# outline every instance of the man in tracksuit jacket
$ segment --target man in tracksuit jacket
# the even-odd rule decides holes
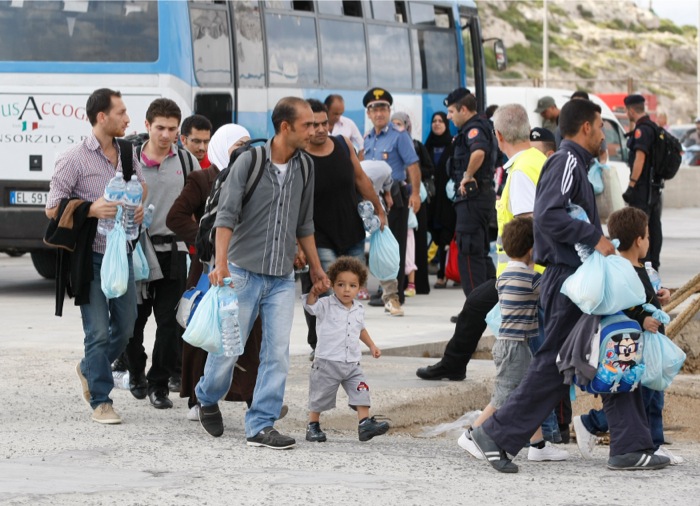
[[[561,109],[559,124],[564,140],[559,149],[544,165],[537,188],[534,210],[535,237],[534,256],[536,263],[547,266],[540,287],[540,300],[544,310],[545,340],[534,358],[526,376],[504,405],[480,427],[472,431],[472,438],[492,466],[501,472],[514,473],[519,468],[510,460],[525,446],[536,429],[568,390],[556,365],[557,353],[583,312],[560,291],[562,283],[582,264],[573,245],[580,242],[606,255],[615,254],[615,248],[603,234],[592,188],[586,177],[589,165],[604,139],[600,107],[588,100],[572,100]],[[603,396],[603,405],[610,424],[611,441],[608,467],[612,469],[655,469],[668,464],[668,459],[653,455],[653,446],[640,396],[619,394]],[[582,206],[591,223],[571,218],[567,212],[569,203]]]

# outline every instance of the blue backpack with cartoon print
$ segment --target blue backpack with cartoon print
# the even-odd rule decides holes
[[[602,317],[598,331],[591,340],[591,351],[588,363],[597,369],[595,377],[588,384],[582,384],[575,380],[577,384],[582,390],[595,394],[605,394],[629,392],[637,388],[645,371],[645,366],[643,362],[643,332],[638,322],[629,318],[621,312],[613,315]]]

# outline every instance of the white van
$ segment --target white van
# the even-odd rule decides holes
[[[628,154],[624,129],[609,107],[598,97],[593,94],[589,94],[591,100],[601,107],[608,152],[608,165],[617,177],[617,181],[610,181],[611,174],[604,174],[604,179],[608,188],[598,199],[598,203],[601,219],[605,221],[611,212],[624,206],[621,195],[628,184],[630,174],[630,170],[627,164]],[[539,99],[545,96],[551,96],[560,110],[569,99],[574,91],[565,89],[526,87],[509,87],[487,86],[487,104],[504,105],[510,103],[517,103],[523,105],[527,111],[531,127],[542,127],[542,117],[535,110]]]

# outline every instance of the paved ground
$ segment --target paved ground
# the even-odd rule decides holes
[[[507,477],[470,458],[454,443],[458,429],[432,437],[419,436],[488,402],[493,365],[490,361],[472,361],[466,382],[425,382],[414,377],[415,368],[435,362],[429,358],[388,356],[388,350],[444,342],[454,330],[448,319],[460,309],[464,299],[459,289],[437,290],[408,300],[405,318],[390,318],[380,309],[368,308],[368,330],[387,354],[378,360],[366,359],[364,365],[373,390],[373,413],[388,416],[396,430],[365,444],[357,441],[355,415],[344,406],[345,394],[339,394],[339,408],[325,414],[322,421],[330,439],[324,445],[303,442],[308,366],[303,319],[298,306],[291,341],[292,363],[286,396],[291,411],[278,427],[298,439],[298,448],[284,453],[244,446],[243,404],[223,403],[226,432],[220,439],[211,438],[194,422],[185,421],[186,400],[176,398],[174,409],[158,411],[121,389],[114,392],[115,406],[126,423],[110,427],[93,423],[79,395],[74,369],[83,349],[79,311],[67,301],[63,319],[53,317],[53,284],[37,277],[28,258],[12,258],[0,255],[0,377],[0,503],[5,504],[322,504],[345,504],[362,501],[374,504],[465,504],[477,500],[485,504],[700,504],[700,446],[687,425],[697,426],[696,419],[681,416],[698,402],[698,378],[684,377],[671,393],[668,405],[669,434],[674,440],[673,451],[687,458],[685,464],[653,473],[617,473],[605,470],[606,447],[598,448],[594,461],[582,461],[574,443],[567,446],[573,457],[563,463],[529,463],[518,457],[522,472]],[[696,272],[700,246],[700,209],[664,211],[665,236],[662,273],[666,285],[679,286]],[[581,397],[574,407],[579,412],[592,403],[591,397]]]

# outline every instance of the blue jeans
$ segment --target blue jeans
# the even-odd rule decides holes
[[[93,409],[103,403],[112,403],[109,395],[114,386],[111,365],[124,350],[133,331],[137,313],[137,306],[132,259],[131,253],[128,255],[129,277],[127,292],[120,297],[107,300],[101,288],[101,269],[103,254],[93,252],[93,280],[90,286],[89,303],[80,306],[85,336],[84,341],[85,356],[80,363],[81,372],[87,380],[91,396],[90,404]]]
[[[244,347],[256,318],[260,314],[262,321],[262,339],[257,380],[253,395],[253,401],[245,417],[245,429],[247,437],[252,437],[265,427],[273,426],[281,411],[289,366],[289,343],[295,304],[295,285],[293,272],[286,276],[272,276],[254,273],[229,264],[232,279],[239,302],[239,326]],[[212,406],[225,396],[229,389],[233,378],[234,366],[239,357],[228,357],[209,353],[203,375],[195,389],[196,395],[202,406]]]

